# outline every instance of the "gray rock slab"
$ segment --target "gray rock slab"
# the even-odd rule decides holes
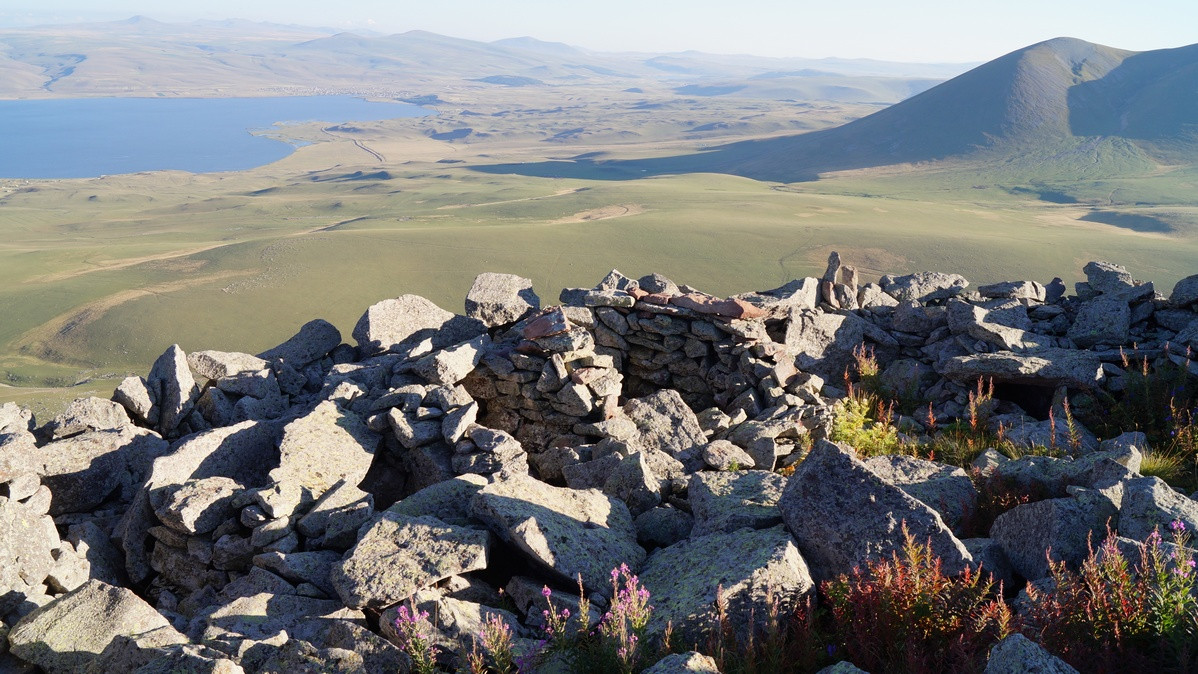
[[[1018,354],[1011,352],[998,352],[952,357],[937,366],[940,373],[951,380],[968,385],[975,385],[978,378],[993,379],[995,383],[1011,383],[1053,387],[1060,386],[1082,389],[1091,389],[1098,385],[1101,363],[1097,355],[1091,352],[1062,349],[1042,349],[1033,354]]]
[[[371,306],[359,320],[353,331],[353,336],[363,354],[374,354],[386,352],[409,353],[419,343],[429,339],[431,349],[442,348],[469,340],[486,332],[486,325],[477,319],[454,315],[422,297],[409,294],[377,303]]]
[[[1169,300],[1170,304],[1176,307],[1186,307],[1198,303],[1198,273],[1182,279],[1176,283],[1170,295]]]
[[[540,300],[533,289],[533,284],[531,279],[509,274],[483,272],[476,277],[465,299],[465,315],[479,320],[489,327],[494,327],[514,323],[530,314],[540,310]]]
[[[72,674],[81,671],[118,636],[136,636],[158,629],[172,629],[168,620],[130,590],[92,580],[28,614],[15,625],[9,635],[10,649],[19,658],[37,665],[50,674]],[[184,635],[178,634],[178,643],[185,641]]]
[[[1019,633],[1014,633],[995,644],[990,650],[984,674],[1078,674],[1078,670],[1051,654],[1038,644]]]
[[[216,380],[242,373],[259,371],[269,367],[268,362],[261,358],[248,354],[236,352],[227,352],[211,350],[194,351],[187,355],[187,361],[194,373],[209,380]]]
[[[762,530],[745,529],[693,538],[656,551],[647,560],[639,575],[641,583],[650,593],[649,602],[655,607],[647,629],[650,635],[662,635],[668,623],[672,623],[676,643],[690,644],[702,641],[714,622],[716,590],[721,586],[729,621],[744,637],[753,614],[759,618],[768,614],[770,599],[778,600],[784,614],[789,615],[799,601],[813,593],[815,586],[804,559],[789,533],[782,525]]]
[[[920,272],[898,277],[883,277],[880,282],[885,292],[901,302],[912,300],[923,302],[946,299],[962,292],[968,285],[968,281],[960,275],[937,272]]]
[[[196,480],[189,480],[181,484],[166,486],[163,500],[154,513],[163,524],[183,534],[192,535],[209,533],[235,513],[232,504],[233,498],[243,488],[234,480],[220,475]]]
[[[60,544],[53,520],[43,513],[36,512],[24,503],[0,496],[0,561],[0,616],[6,614],[29,595],[36,594],[55,566],[55,556]]]
[[[308,414],[288,424],[284,429],[279,448],[279,467],[271,471],[271,478],[277,482],[294,483],[302,489],[304,501],[309,503],[317,499],[341,479],[356,484],[361,482],[369,469],[381,439],[357,414],[342,409],[333,401],[323,401]]]
[[[778,504],[787,482],[784,476],[768,471],[749,470],[730,472],[700,472],[692,475],[688,492],[689,501],[694,517],[694,528],[690,536],[697,537],[712,533],[730,532],[740,528],[766,529],[782,523],[782,516]]]
[[[640,441],[645,448],[660,450],[676,458],[679,454],[696,446],[705,444],[707,440],[693,411],[683,400],[679,393],[671,389],[664,389],[650,395],[630,400],[624,406],[623,411],[628,418],[635,423],[640,433]]]
[[[322,358],[340,344],[342,337],[340,331],[330,323],[322,319],[315,319],[303,325],[296,334],[283,343],[258,355],[261,359],[272,362],[279,361],[296,370],[302,370],[306,365]]]
[[[159,416],[157,430],[165,436],[171,435],[192,410],[199,391],[186,360],[186,353],[176,344],[172,346],[156,360],[147,378],[147,386],[150,391],[151,399],[157,401]]]
[[[755,463],[752,457],[741,448],[726,440],[714,440],[703,447],[702,454],[705,463],[713,469],[723,471],[755,468]]]
[[[850,447],[820,440],[789,479],[779,504],[786,526],[794,536],[817,581],[830,580],[872,560],[888,558],[903,546],[902,528],[904,524],[915,540],[930,543],[932,553],[942,558],[945,573],[958,574],[971,560],[969,553],[934,510],[877,476],[858,459]]]
[[[1170,523],[1180,521],[1192,537],[1198,532],[1198,502],[1176,491],[1158,477],[1144,477],[1123,482],[1123,494],[1118,526],[1120,535],[1143,542],[1156,528],[1166,540],[1170,537]]]
[[[34,471],[53,494],[50,514],[55,515],[71,512],[88,512],[114,496],[124,502],[130,501],[149,473],[152,462],[169,451],[169,444],[152,431],[126,426],[117,430],[92,431],[46,444],[25,458],[33,461]]]
[[[337,482],[321,496],[313,506],[297,523],[297,530],[306,537],[313,538],[321,536],[327,527],[330,516],[337,510],[358,502],[367,502],[373,508],[373,495],[358,488],[357,484],[349,480],[343,479]]]
[[[95,397],[77,398],[49,424],[52,439],[59,439],[90,431],[117,430],[129,425],[130,419],[124,407],[113,401]]]
[[[1099,496],[1092,498],[1057,498],[1020,505],[1000,515],[991,527],[990,535],[1002,548],[1015,571],[1028,580],[1037,580],[1048,575],[1048,557],[1050,549],[1052,560],[1062,561],[1076,568],[1088,553],[1091,541],[1097,543],[1104,537],[1107,524],[1117,513],[1113,503]]]
[[[551,486],[528,477],[519,477],[494,483],[482,488],[470,503],[473,518],[484,523],[501,538],[515,546],[548,571],[561,583],[572,584],[580,574],[587,590],[610,593],[610,572],[624,563],[634,570],[644,561],[645,551],[636,543],[636,531],[627,507],[623,502],[593,490],[578,491]]]
[[[484,352],[492,344],[489,335],[483,334],[466,341],[434,352],[418,360],[413,366],[413,371],[431,384],[452,386],[463,380],[478,364]]]
[[[396,514],[411,517],[434,516],[448,524],[465,525],[472,523],[470,516],[470,503],[479,490],[488,484],[487,479],[479,475],[465,474],[431,485],[393,504],[388,510]]]
[[[1127,302],[1116,298],[1099,297],[1082,304],[1074,321],[1066,335],[1080,348],[1089,348],[1099,344],[1118,346],[1128,342],[1131,322],[1131,311]]]
[[[338,594],[347,606],[380,609],[403,600],[445,578],[486,567],[490,541],[488,532],[447,524],[432,516],[412,518],[385,510],[375,521],[365,528],[357,543],[333,569],[331,579]]]
[[[684,653],[677,653],[666,656],[650,667],[644,670],[641,674],[719,674],[717,663],[711,657],[695,651],[691,651]]]
[[[868,459],[862,463],[882,479],[898,487],[911,496],[919,500],[938,512],[950,528],[955,528],[967,514],[976,511],[978,495],[972,481],[963,469],[903,455],[885,455]]]

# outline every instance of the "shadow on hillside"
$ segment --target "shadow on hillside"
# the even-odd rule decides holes
[[[1175,141],[1188,132],[1193,133],[1198,125],[1198,97],[1194,96],[1198,81],[1198,44],[1172,49],[1158,50],[1132,55],[1103,77],[1075,85],[1068,90],[1069,122],[1072,133],[1079,136],[1115,136],[1137,140],[1156,141]]]

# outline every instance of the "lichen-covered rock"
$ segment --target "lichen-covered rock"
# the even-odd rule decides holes
[[[40,593],[43,584],[55,565],[55,552],[59,549],[60,544],[53,520],[43,512],[39,512],[16,500],[0,496],[0,561],[0,616],[5,615],[29,596]]]
[[[920,272],[899,277],[883,276],[880,282],[885,292],[901,302],[912,300],[923,302],[946,299],[962,292],[968,285],[968,281],[960,275],[937,272]]]
[[[87,432],[46,444],[26,456],[34,471],[53,494],[51,515],[91,511],[111,497],[128,503],[146,478],[153,461],[167,452],[169,444],[153,432],[125,425],[121,429]]]
[[[995,644],[991,649],[984,674],[1078,674],[1077,670],[1060,659],[1052,655],[1037,643],[1016,632]]]
[[[666,656],[647,669],[643,670],[643,674],[719,674],[717,663],[710,657],[694,651],[683,653],[677,653]]]
[[[659,506],[638,515],[634,521],[637,533],[637,540],[647,547],[666,547],[682,540],[689,538],[694,527],[694,516],[687,512],[670,506]]]
[[[728,440],[716,440],[705,445],[702,451],[703,459],[708,466],[720,471],[750,469],[755,467],[754,459],[742,449]]]
[[[676,643],[699,643],[714,624],[717,587],[726,603],[729,623],[744,637],[752,615],[760,616],[768,614],[771,601],[778,601],[784,615],[789,615],[799,602],[814,591],[814,583],[804,560],[789,533],[781,526],[760,530],[746,529],[692,538],[659,550],[650,555],[639,575],[641,583],[650,593],[649,602],[655,607],[647,631],[654,635],[662,634],[668,624],[672,624]]]
[[[76,399],[70,403],[64,412],[57,416],[49,425],[52,439],[61,439],[89,431],[116,430],[129,425],[130,419],[124,407],[112,401],[94,397]]]
[[[431,384],[451,386],[461,381],[478,365],[484,351],[491,343],[490,336],[483,334],[469,340],[435,352],[420,359],[413,366],[413,371]]]
[[[730,532],[740,528],[766,529],[782,523],[782,516],[778,504],[786,484],[785,476],[768,471],[751,470],[730,472],[702,472],[691,475],[688,493],[694,519],[694,526],[691,536],[696,537],[719,532]]]
[[[342,409],[333,401],[323,401],[308,414],[286,425],[279,447],[279,467],[271,471],[273,481],[298,485],[303,493],[302,502],[310,503],[322,495],[341,479],[357,485],[364,478],[370,467],[381,439],[357,414]]]
[[[156,630],[172,629],[168,620],[130,590],[93,580],[24,616],[13,628],[9,636],[10,648],[13,654],[42,668],[50,674],[71,674],[82,671],[119,635],[134,637]],[[177,644],[186,641],[184,636],[177,633]]]
[[[578,491],[550,486],[526,476],[494,482],[480,490],[471,503],[472,516],[541,565],[563,584],[573,584],[580,573],[584,585],[589,591],[610,592],[610,571],[624,563],[635,571],[644,560],[645,552],[637,543],[632,518],[625,503],[593,490]]]
[[[258,358],[272,362],[279,361],[296,370],[302,369],[308,364],[322,358],[341,343],[341,332],[329,322],[322,319],[315,319],[303,325],[296,334],[283,343],[265,352],[258,354]]]
[[[420,343],[428,339],[432,349],[442,348],[472,339],[486,332],[486,326],[477,319],[456,315],[444,310],[425,298],[409,294],[377,303],[369,308],[354,327],[353,336],[363,354],[370,355],[386,352],[408,354]]]
[[[934,510],[878,477],[857,458],[850,447],[820,440],[789,479],[779,503],[786,526],[794,536],[817,581],[830,580],[872,560],[888,558],[902,547],[904,526],[917,541],[929,541],[933,554],[941,558],[946,573],[957,574],[971,561],[969,553]]]
[[[940,373],[951,380],[971,386],[980,378],[998,383],[1012,383],[1039,386],[1064,386],[1080,389],[1091,389],[1099,384],[1101,364],[1096,353],[1063,349],[1041,349],[1032,354],[1018,354],[1011,352],[983,353],[952,357],[936,365]]]
[[[465,299],[465,312],[468,317],[480,320],[489,328],[517,322],[529,314],[540,310],[540,300],[533,289],[533,282],[529,279],[510,274],[484,272],[476,277]]]
[[[1128,341],[1131,322],[1131,311],[1127,301],[1115,298],[1099,297],[1082,304],[1072,326],[1067,335],[1078,347],[1087,348],[1100,344],[1111,346],[1123,345]]]
[[[1120,535],[1140,541],[1145,541],[1155,528],[1164,536],[1168,539],[1170,523],[1180,521],[1191,535],[1198,530],[1198,502],[1177,492],[1157,476],[1123,481],[1123,493],[1118,526]]]
[[[167,526],[181,533],[191,535],[209,533],[233,514],[232,500],[242,487],[233,480],[221,475],[197,480],[190,480],[178,485],[171,485],[165,488],[165,498],[155,511],[156,516]]]
[[[487,532],[447,524],[432,516],[409,517],[385,510],[362,533],[357,543],[333,569],[331,579],[338,594],[347,606],[380,609],[403,600],[442,579],[486,567],[490,541]]]
[[[938,512],[950,528],[956,528],[967,515],[976,511],[978,495],[972,481],[963,469],[904,455],[884,455],[867,459],[864,464],[879,477],[903,490],[907,494],[919,500]]]
[[[1048,550],[1053,560],[1065,562],[1076,567],[1087,555],[1091,541],[1102,540],[1109,520],[1117,514],[1113,503],[1101,496],[1082,498],[1073,497],[1052,499],[1019,505],[997,517],[990,531],[991,538],[1001,545],[1014,570],[1028,580],[1036,580],[1048,576]]]
[[[626,416],[635,423],[640,433],[640,441],[645,448],[660,450],[676,458],[679,454],[696,446],[705,444],[707,440],[693,411],[686,404],[679,393],[671,389],[663,389],[650,395],[628,401],[623,410]]]

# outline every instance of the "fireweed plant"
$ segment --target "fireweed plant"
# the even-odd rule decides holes
[[[439,650],[433,643],[430,634],[424,630],[429,616],[428,611],[421,611],[412,606],[401,605],[394,623],[400,647],[412,660],[411,671],[420,674],[432,674],[438,671],[436,660]]]

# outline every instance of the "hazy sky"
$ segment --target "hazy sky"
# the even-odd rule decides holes
[[[769,56],[862,57],[888,60],[958,62],[988,60],[1023,46],[1056,36],[1069,36],[1133,50],[1175,47],[1198,42],[1198,0],[1007,0],[1000,2],[973,0],[560,0],[235,0],[103,0],[0,0],[0,26],[12,27],[39,23],[118,19],[140,13],[161,20],[240,18],[392,33],[418,29],[485,41],[526,35],[604,51],[678,51],[692,49],[717,53],[746,53]]]

